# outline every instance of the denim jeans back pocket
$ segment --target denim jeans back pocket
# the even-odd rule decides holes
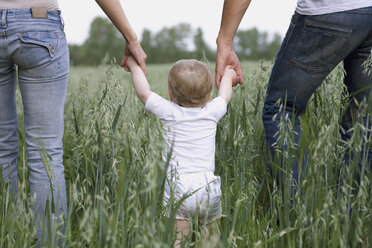
[[[17,33],[15,38],[13,58],[15,64],[21,69],[24,76],[28,75],[28,77],[49,78],[55,77],[59,72],[64,63],[60,63],[60,59],[66,54],[67,46],[63,31],[55,30],[45,30],[29,31]]]
[[[297,66],[309,73],[329,73],[344,57],[344,52],[351,33],[351,28],[346,26],[338,25],[316,20],[316,17],[308,17],[305,23],[301,36],[296,45],[293,56],[290,61]]]
[[[55,53],[58,48],[58,33],[50,32],[27,32],[23,33],[19,33],[18,36],[20,40],[20,44],[21,48],[25,48],[31,52],[34,52],[31,50],[39,50],[38,52],[42,52],[40,50],[44,50],[48,52],[50,57],[53,57]]]

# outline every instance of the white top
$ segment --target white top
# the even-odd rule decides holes
[[[0,0],[0,9],[5,9],[24,8],[33,8],[31,7],[40,8],[45,8],[49,10],[59,10],[58,4],[57,0]]]
[[[163,125],[162,130],[164,146],[164,150],[162,156],[164,162],[166,162],[169,151],[173,148],[168,173],[171,173],[174,167],[178,174],[204,172],[210,171],[214,173],[215,141],[216,129],[218,121],[223,117],[227,109],[227,104],[221,97],[217,97],[203,107],[187,108],[182,107],[170,101],[166,100],[155,93],[151,93],[145,105],[145,109],[149,112],[159,117]]]
[[[355,9],[372,6],[372,0],[298,0],[296,10],[299,14],[306,15],[317,15],[326,14],[344,11]]]

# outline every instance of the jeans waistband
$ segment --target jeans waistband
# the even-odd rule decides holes
[[[38,22],[36,23],[51,25],[55,24],[60,26],[63,31],[64,28],[64,24],[63,19],[61,15],[61,12],[56,10],[45,10],[47,14],[47,17],[43,18],[34,18],[32,15],[32,9],[28,8],[24,8],[26,9],[0,9],[0,29],[4,29],[13,24],[29,23],[33,23]]]
[[[362,14],[367,14],[371,15],[372,13],[372,6],[368,6],[370,7],[366,7],[357,9],[350,10],[345,12],[348,12],[346,13]]]

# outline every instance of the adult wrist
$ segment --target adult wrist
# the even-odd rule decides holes
[[[233,46],[233,42],[231,41],[218,40],[216,41],[217,47],[224,47],[222,46],[227,47],[231,47]]]
[[[217,38],[216,41],[217,46],[222,46],[220,45],[227,46],[232,46],[233,44],[233,40],[234,38],[225,37],[227,36],[220,33]]]
[[[138,39],[135,33],[133,32],[131,32],[128,36],[124,36],[125,39],[127,44],[129,45],[133,45],[138,43]]]

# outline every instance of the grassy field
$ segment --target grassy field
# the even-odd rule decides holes
[[[272,63],[247,63],[243,65],[245,84],[235,88],[226,116],[219,122],[216,140],[216,174],[221,176],[223,217],[221,221],[220,247],[365,247],[372,246],[372,221],[371,174],[363,170],[360,186],[355,183],[358,162],[357,155],[349,166],[343,166],[343,155],[348,148],[356,154],[363,154],[363,145],[371,146],[371,138],[366,135],[365,127],[358,125],[350,143],[343,143],[338,132],[340,113],[347,105],[346,97],[341,98],[343,71],[338,67],[314,95],[309,103],[307,112],[301,118],[302,124],[301,151],[297,152],[292,149],[282,155],[289,162],[307,151],[309,169],[296,196],[292,200],[294,206],[289,207],[290,187],[277,188],[268,169],[261,113],[265,91]],[[55,225],[48,238],[48,247],[55,247],[59,238],[70,247],[171,247],[175,238],[174,217],[165,218],[162,201],[165,173],[161,160],[160,122],[153,116],[145,112],[143,105],[136,97],[131,85],[129,74],[114,66],[93,68],[72,68],[65,110],[64,160],[66,174],[69,211],[64,235],[59,226]],[[30,202],[27,178],[28,169],[24,159],[24,149],[22,146],[19,168],[19,183],[20,193],[15,207],[8,199],[3,187],[0,196],[0,247],[31,247],[36,228],[29,208]],[[167,98],[167,73],[172,65],[149,65],[147,75],[153,90]],[[184,247],[201,247],[199,230],[195,224],[191,236],[185,238]],[[283,131],[279,138],[286,140],[291,148],[290,133]],[[283,169],[287,176],[281,184],[288,185],[289,179],[288,167]],[[364,159],[360,165],[365,169],[367,165]],[[343,182],[337,187],[338,178]]]

